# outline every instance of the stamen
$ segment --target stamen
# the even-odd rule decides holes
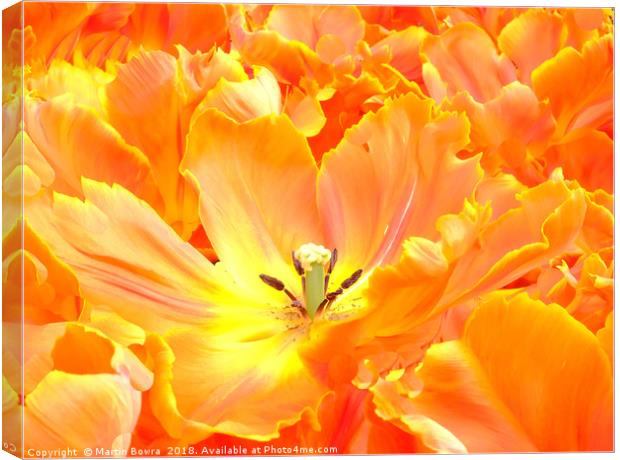
[[[300,301],[298,300],[294,300],[291,305],[291,306],[299,311],[303,317],[307,317],[307,312]]]
[[[334,248],[331,255],[330,262],[327,273],[324,280],[324,291],[327,291],[331,274],[335,266],[337,259],[337,257],[338,253],[336,248]]]
[[[284,293],[294,302],[299,302],[295,295],[288,290],[289,289],[284,288]]]
[[[258,275],[262,281],[269,286],[279,291],[282,291],[294,302],[300,303],[296,296],[286,288],[283,282],[276,278],[265,274]]]
[[[338,296],[342,294],[344,290],[350,287],[359,280],[363,271],[362,269],[358,269],[348,278],[344,280],[339,288],[334,291],[327,293],[324,302],[322,302],[320,306],[320,310],[327,310]]]
[[[328,302],[328,300],[326,297],[319,305],[317,309],[317,314],[321,314],[325,307]]]
[[[353,285],[354,283],[358,281],[361,276],[363,271],[362,269],[358,269],[348,278],[344,280],[341,284],[342,289],[347,289]]]
[[[276,278],[270,276],[265,274],[260,274],[259,276],[264,283],[273,288],[277,290],[281,291],[285,289],[284,283]]]
[[[332,301],[337,298],[341,293],[342,295],[343,290],[342,288],[338,288],[338,289],[327,294],[326,297],[327,300]]]
[[[304,274],[304,270],[300,262],[295,256],[295,251],[292,251],[292,258],[295,270],[299,276],[303,276]]]
[[[336,248],[335,247],[332,251],[329,268],[328,270],[328,274],[331,274],[336,264],[338,255],[338,252]]]

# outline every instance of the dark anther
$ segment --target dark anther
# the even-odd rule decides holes
[[[332,251],[330,262],[328,270],[328,274],[331,274],[336,264],[338,255],[338,252],[336,248],[335,247]]]
[[[299,276],[303,276],[304,274],[304,270],[300,262],[295,256],[294,250],[292,253],[292,258],[295,269]]]
[[[362,274],[362,269],[358,269],[348,278],[341,283],[341,287],[344,289],[351,287],[354,283],[358,281]]]
[[[330,301],[332,301],[343,292],[343,288],[339,288],[336,290],[326,294],[326,299]]]
[[[259,276],[264,283],[277,290],[281,291],[285,289],[284,283],[276,278],[263,274],[259,275]]]
[[[264,283],[277,290],[282,291],[295,303],[295,302],[299,303],[299,301],[294,294],[289,291],[285,286],[283,282],[278,279],[264,274],[258,275]]]

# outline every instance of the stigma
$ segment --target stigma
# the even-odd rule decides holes
[[[305,243],[298,248],[293,254],[294,258],[299,262],[304,271],[310,271],[314,265],[320,265],[324,267],[330,260],[333,252],[323,246],[312,243]]]

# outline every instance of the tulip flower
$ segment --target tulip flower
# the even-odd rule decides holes
[[[27,3],[22,23],[7,15],[3,38],[8,61],[3,67],[3,409],[5,448],[29,456],[57,456],[67,449],[101,449],[95,455],[159,449],[161,455],[223,455],[222,446],[240,446],[252,454],[320,454],[610,451],[613,447],[613,59],[613,16],[609,9],[280,5]]]

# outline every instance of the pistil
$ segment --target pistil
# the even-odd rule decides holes
[[[326,291],[325,272],[326,265],[330,262],[331,256],[331,252],[325,247],[311,243],[308,243],[303,245],[295,251],[294,258],[303,270],[304,276],[304,304],[307,312],[311,319],[315,316],[318,308],[325,298]]]
[[[306,270],[305,289],[305,301],[306,309],[311,319],[314,317],[319,306],[325,297],[324,280],[325,272],[324,265],[317,263],[311,265],[310,270]]]

